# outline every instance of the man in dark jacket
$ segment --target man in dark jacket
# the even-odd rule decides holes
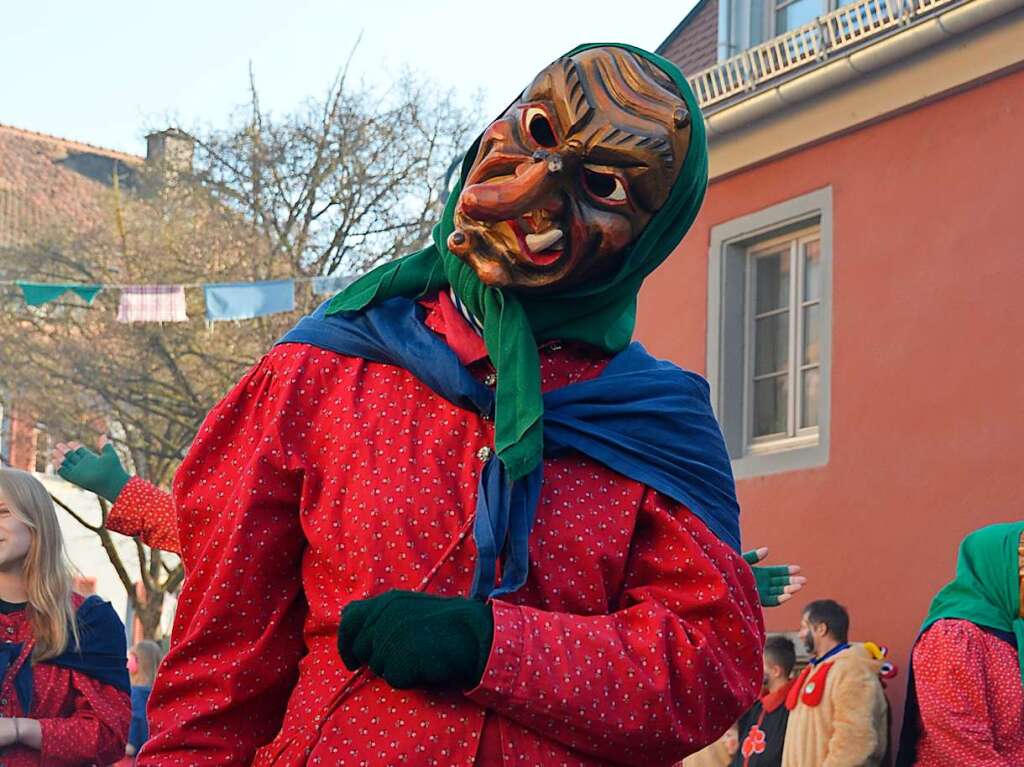
[[[772,636],[767,640],[764,653],[765,692],[750,710],[741,717],[738,724],[740,747],[733,758],[732,767],[780,767],[789,713],[784,703],[793,682],[791,678],[796,659],[794,646],[791,640],[783,636]]]

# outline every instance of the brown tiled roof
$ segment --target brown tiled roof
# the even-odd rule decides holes
[[[687,15],[658,47],[657,52],[676,63],[684,74],[689,77],[717,62],[718,30],[718,0],[700,0]]]
[[[130,177],[133,170],[144,161],[141,157],[62,138],[0,124],[0,246],[15,245],[31,239],[52,226],[85,228],[110,215],[110,189],[115,169],[124,177]]]

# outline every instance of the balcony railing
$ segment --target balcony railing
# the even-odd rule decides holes
[[[812,22],[750,48],[693,76],[690,82],[700,105],[705,108],[741,93],[752,91],[760,85],[806,65],[827,60],[831,55],[895,27],[909,24],[919,16],[929,13],[935,8],[951,4],[959,0],[858,0],[818,18]]]

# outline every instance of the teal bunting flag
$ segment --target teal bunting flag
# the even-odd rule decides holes
[[[87,304],[91,305],[97,294],[103,289],[102,285],[36,283],[21,281],[16,281],[17,286],[21,289],[24,299],[29,306],[40,306],[55,300],[70,291],[82,298]]]

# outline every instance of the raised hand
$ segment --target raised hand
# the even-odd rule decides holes
[[[53,451],[52,458],[60,476],[69,482],[98,495],[113,503],[117,498],[130,476],[124,469],[111,443],[107,442],[103,444],[100,455],[76,442],[58,444]]]
[[[493,619],[490,606],[485,603],[460,597],[443,597],[408,591],[392,590],[371,599],[353,601],[344,608],[338,632],[338,650],[346,667],[354,671],[365,665],[395,689],[422,688],[453,688],[470,689],[478,684],[485,669],[493,638]]]
[[[767,557],[768,547],[762,547],[743,554],[744,560],[750,565],[755,577],[760,600],[763,607],[774,607],[784,603],[792,598],[794,594],[801,590],[807,581],[806,577],[799,575],[801,569],[799,565],[766,566],[762,567],[757,565]]]

